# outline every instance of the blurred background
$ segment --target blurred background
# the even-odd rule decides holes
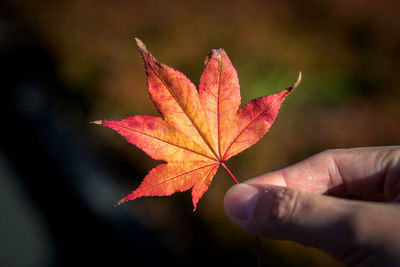
[[[237,227],[227,218],[223,209],[223,195],[234,182],[221,168],[193,214],[190,192],[179,193],[167,198],[142,198],[113,209],[117,201],[137,187],[147,172],[158,163],[111,130],[88,123],[100,119],[119,119],[138,114],[158,114],[148,96],[143,64],[133,38],[140,37],[157,59],[183,72],[197,85],[205,57],[213,48],[225,48],[238,72],[243,104],[253,98],[277,92],[295,82],[299,70],[303,71],[303,80],[299,87],[287,98],[275,123],[268,134],[256,145],[230,160],[227,165],[240,181],[289,165],[325,149],[364,146],[392,145],[400,143],[400,2],[396,0],[380,1],[309,0],[287,1],[167,1],[157,0],[137,1],[73,0],[63,1],[3,0],[0,5],[0,62],[2,122],[0,159],[0,266],[257,266],[255,238]],[[337,266],[336,262],[320,251],[288,242],[262,239],[263,266]]]

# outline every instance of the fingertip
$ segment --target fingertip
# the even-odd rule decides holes
[[[239,184],[230,188],[227,192],[224,199],[224,204],[225,210],[229,217],[234,220],[245,220],[251,217],[252,213],[260,195],[260,193],[257,188],[247,184]]]

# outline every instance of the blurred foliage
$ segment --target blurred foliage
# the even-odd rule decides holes
[[[27,24],[32,24],[41,33],[37,37],[57,60],[59,64],[58,74],[70,90],[82,93],[90,103],[88,121],[98,119],[118,119],[135,114],[157,114],[148,96],[144,70],[133,37],[141,38],[157,59],[181,71],[197,85],[203,66],[203,60],[212,48],[225,48],[238,72],[243,101],[279,91],[294,82],[300,69],[303,73],[303,82],[287,99],[272,129],[257,145],[227,163],[241,181],[287,165],[328,148],[334,148],[399,144],[400,140],[400,16],[400,2],[396,0],[382,1],[309,0],[301,1],[165,1],[159,0],[137,1],[74,0],[64,1],[44,1],[23,0],[12,3]],[[197,241],[190,238],[192,229],[187,221],[180,219],[179,214],[191,212],[189,193],[184,193],[170,198],[140,199],[126,204],[125,208],[137,218],[160,233],[179,250]],[[209,191],[204,195],[194,216],[200,217],[207,227],[208,235],[212,235],[221,245],[221,253],[234,251],[255,256],[254,238],[234,226],[225,216],[222,206],[224,193],[232,184],[225,172],[219,171]],[[289,266],[315,266],[336,264],[329,257],[318,251],[290,243],[264,240],[263,249],[280,256]],[[106,129],[96,129],[93,133],[100,142],[116,147],[120,153],[145,173],[157,164],[139,150],[129,145],[120,137]],[[140,182],[142,176],[125,181],[126,194]]]

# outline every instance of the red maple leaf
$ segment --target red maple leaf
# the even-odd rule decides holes
[[[161,160],[166,162],[155,167],[146,176],[138,188],[118,202],[120,203],[144,196],[167,196],[179,191],[184,191],[192,189],[192,199],[195,210],[200,197],[205,193],[218,169],[222,165],[232,176],[236,180],[224,163],[230,158],[255,144],[262,138],[272,125],[286,96],[301,82],[301,72],[297,81],[290,87],[278,93],[258,98],[239,108],[241,102],[239,82],[236,71],[224,50],[215,48],[206,59],[205,68],[201,76],[198,91],[192,82],[182,73],[157,61],[150,53],[140,40],[136,39],[139,49],[144,61],[149,93],[152,101],[162,116],[158,117],[143,115],[134,116],[118,121],[109,121],[105,120],[93,122],[112,128],[155,160]]]

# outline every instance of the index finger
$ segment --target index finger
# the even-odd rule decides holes
[[[384,147],[374,147],[328,150],[317,154],[289,167],[262,175],[247,181],[248,184],[269,184],[290,187],[322,194],[343,195],[359,195],[382,194],[386,200],[391,201],[396,200],[396,196],[400,196],[400,146],[388,146]]]

